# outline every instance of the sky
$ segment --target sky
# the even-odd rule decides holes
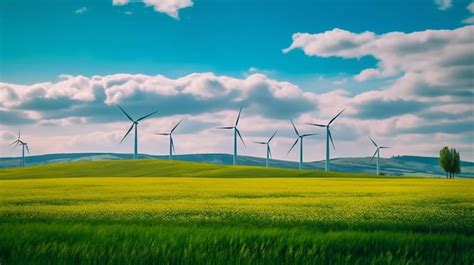
[[[287,153],[296,138],[289,119],[294,120],[299,131],[320,134],[305,140],[305,161],[318,160],[325,158],[325,131],[305,123],[325,123],[340,111],[346,109],[331,127],[335,145],[330,157],[371,156],[375,150],[368,137],[372,137],[378,144],[392,147],[382,151],[381,156],[406,155],[436,156],[443,146],[456,147],[463,160],[474,161],[474,2],[457,0],[376,1],[230,0],[136,0],[90,1],[2,0],[0,4],[0,156],[18,156],[21,150],[7,145],[15,140],[20,129],[23,140],[29,143],[31,154],[82,152],[133,152],[133,134],[119,144],[130,125],[116,105],[121,105],[134,119],[157,110],[159,112],[139,124],[139,153],[168,154],[168,138],[153,134],[168,131],[182,118],[174,137],[177,154],[200,153],[232,153],[232,133],[215,127],[233,125],[241,105],[243,110],[239,127],[247,146],[239,145],[239,155],[265,156],[265,148],[252,142],[264,140],[279,130],[271,148],[275,159],[298,160],[298,150]]]

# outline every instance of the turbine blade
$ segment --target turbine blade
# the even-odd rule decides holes
[[[371,141],[375,146],[375,147],[379,147],[378,146],[373,139],[369,136],[369,138]]]
[[[345,109],[344,109],[338,113],[334,118],[332,118],[328,124],[329,126],[339,115],[343,114],[341,113],[344,112]]]
[[[374,154],[370,160],[371,162],[373,160],[379,149],[377,148]]]
[[[160,135],[167,136],[171,134],[169,133],[153,133],[156,135]]]
[[[15,145],[16,146],[18,144],[19,140],[16,140],[9,145]]]
[[[329,137],[334,150],[335,150],[335,146],[332,138],[332,135],[329,129],[328,131]]]
[[[235,127],[237,127],[237,125],[238,125],[242,110],[242,106],[241,105],[238,116],[236,120]]]
[[[30,151],[27,144],[25,144],[26,149],[28,153],[29,155],[30,153]]]
[[[232,129],[236,128],[232,126],[229,126],[225,127],[218,127],[215,129]]]
[[[149,117],[157,113],[159,111],[155,111],[138,119],[136,122],[140,121]]]
[[[121,144],[123,141],[128,135],[133,128],[135,124],[132,124],[130,128],[129,128],[127,132],[123,137],[120,142]]]
[[[300,139],[299,136],[289,150],[287,154],[289,154],[292,150],[296,144],[297,144]]]
[[[278,131],[277,129],[272,136],[271,136],[267,142],[268,143],[272,142],[271,141],[277,133]]]
[[[246,148],[246,145],[241,135],[239,130],[236,128],[235,129],[241,141]]]
[[[171,131],[172,134],[174,131],[179,125],[182,121],[182,118],[173,128]]]
[[[383,149],[391,148],[391,147],[382,146],[378,148]]]
[[[18,136],[18,141],[20,139],[21,129],[19,129]]]
[[[300,136],[300,135],[297,129],[296,130],[296,126],[295,126],[293,121],[290,119],[290,121],[294,129],[296,134],[299,136]]]
[[[126,116],[130,121],[134,122],[134,121],[126,112],[119,104],[118,106],[120,109]]]
[[[326,127],[328,126],[320,124],[312,123],[305,123],[305,124],[319,127]]]
[[[268,144],[265,142],[260,142],[256,141],[253,143],[260,144]]]
[[[270,159],[272,159],[272,155],[270,146],[268,146],[268,150]]]
[[[304,137],[317,135],[320,133],[312,133],[310,134],[305,134],[300,137]]]

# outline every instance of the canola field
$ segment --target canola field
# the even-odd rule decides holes
[[[153,160],[68,163],[25,168],[0,170],[0,264],[9,264],[474,264],[474,181],[460,179],[396,178],[365,175],[244,167],[221,166]]]

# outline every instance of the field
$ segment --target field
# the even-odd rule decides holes
[[[473,180],[378,177],[369,175],[226,166],[152,160],[107,161],[55,164],[33,167],[0,170],[0,264],[9,264],[474,264],[474,184]]]

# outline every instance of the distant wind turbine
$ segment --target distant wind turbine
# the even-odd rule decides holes
[[[238,125],[242,110],[242,106],[239,111],[239,113],[234,126],[219,127],[216,129],[233,129],[234,133],[234,146],[233,161],[233,165],[236,165],[237,163],[237,136],[239,137],[243,145],[246,146],[244,141],[237,127]]]
[[[306,123],[306,124],[319,127],[325,127],[326,129],[326,153],[325,170],[328,171],[329,169],[330,151],[329,142],[330,140],[334,150],[335,148],[330,129],[330,126],[334,120],[346,109],[344,109],[341,111],[334,117],[325,125],[321,124],[310,123]]]
[[[269,138],[267,142],[254,142],[258,144],[266,145],[266,167],[270,166],[269,165],[269,159],[272,158],[271,150],[269,145],[272,140],[278,131],[279,130],[275,131],[273,135]]]
[[[130,115],[128,115],[126,111],[119,105],[118,106],[119,108],[132,123],[131,127],[128,130],[121,140],[120,143],[124,142],[123,141],[128,135],[131,131],[133,128],[134,130],[134,137],[135,135],[134,144],[134,154],[133,158],[135,159],[137,158],[138,150],[138,127],[139,121],[143,120],[151,116],[156,113],[157,113],[157,111],[153,112],[142,117],[136,120],[132,119]]]
[[[25,163],[25,148],[27,151],[29,155],[30,152],[28,146],[28,144],[20,139],[20,136],[21,132],[19,129],[18,137],[15,141],[10,144],[15,146],[14,147],[21,145],[22,147],[22,159],[21,166],[24,167]]]
[[[172,160],[173,153],[175,153],[174,141],[172,135],[175,130],[179,125],[182,121],[182,118],[172,129],[169,133],[155,133],[156,135],[160,135],[169,136],[169,160]]]
[[[373,139],[369,136],[369,138],[376,148],[376,150],[370,161],[372,161],[377,154],[376,165],[376,174],[379,175],[379,163],[380,153],[380,149],[384,149],[389,148],[391,147],[379,146],[377,145]]]
[[[306,134],[300,135],[300,134],[297,129],[292,120],[290,118],[290,121],[292,125],[297,136],[297,138],[296,140],[289,150],[288,153],[289,154],[298,142],[299,140],[300,144],[300,156],[299,167],[300,171],[302,169],[303,159],[303,141],[304,137],[317,135],[317,133],[310,134]]]

